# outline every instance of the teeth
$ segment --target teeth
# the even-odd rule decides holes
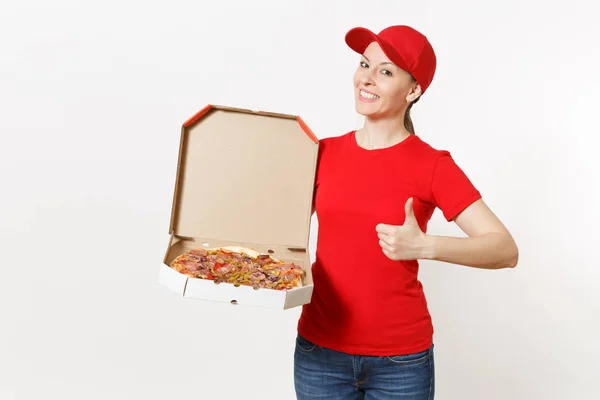
[[[380,97],[366,92],[362,90],[360,92],[361,97],[371,100],[379,98]]]

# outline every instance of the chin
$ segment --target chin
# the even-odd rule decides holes
[[[359,100],[357,100],[355,106],[355,108],[356,112],[364,116],[369,116],[369,117],[377,115],[377,108],[374,104],[370,103],[365,103]]]

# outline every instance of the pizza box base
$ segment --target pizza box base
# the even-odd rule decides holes
[[[164,259],[159,271],[158,283],[168,288],[182,297],[187,298],[249,306],[262,307],[285,310],[309,303],[312,295],[313,285],[309,256],[305,251],[296,251],[278,246],[269,246],[252,244],[236,243],[220,240],[213,240],[205,238],[183,238],[172,236]],[[213,248],[222,246],[240,246],[250,248],[263,253],[269,253],[274,257],[287,262],[293,262],[301,266],[306,273],[302,287],[285,291],[261,288],[257,289],[243,285],[237,286],[227,283],[216,284],[215,281],[192,278],[180,273],[169,266],[170,262],[178,256],[194,248]]]

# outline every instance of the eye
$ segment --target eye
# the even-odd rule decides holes
[[[368,68],[368,64],[366,62],[362,61],[360,62],[360,66],[364,68]]]
[[[388,70],[384,69],[383,71],[382,69],[382,73],[385,75],[392,76],[392,73]]]

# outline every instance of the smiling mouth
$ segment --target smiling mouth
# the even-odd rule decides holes
[[[379,96],[360,90],[360,96],[362,99],[369,100],[375,100],[379,98]]]

